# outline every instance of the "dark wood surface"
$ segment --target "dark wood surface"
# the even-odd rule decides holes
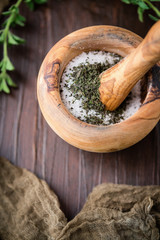
[[[68,219],[72,219],[81,209],[88,195],[94,186],[103,182],[108,182],[138,185],[143,185],[160,184],[160,123],[154,129],[144,140],[129,148],[119,152],[102,154],[86,152],[78,149],[66,143],[53,132],[47,124],[42,115],[37,101],[36,86],[36,78],[42,61],[49,49],[60,39],[73,31],[87,26],[96,25],[117,25],[128,29],[144,37],[147,32],[153,23],[146,15],[144,19],[144,23],[140,23],[137,17],[137,12],[136,7],[124,4],[119,0],[64,0],[60,1],[56,0],[49,0],[46,5],[38,7],[34,13],[30,12],[24,4],[21,9],[21,13],[27,18],[27,23],[25,28],[16,28],[15,32],[26,39],[26,45],[24,46],[10,48],[10,56],[14,63],[16,70],[12,75],[15,81],[19,85],[18,89],[12,90],[11,95],[0,93],[0,155],[6,157],[17,166],[24,167],[33,172],[39,177],[45,179],[58,196],[60,201],[61,207]]]

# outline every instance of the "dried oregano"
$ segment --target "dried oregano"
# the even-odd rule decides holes
[[[86,115],[83,120],[80,116],[78,118],[90,124],[103,125],[118,123],[119,121],[124,119],[123,112],[126,108],[126,102],[128,101],[129,97],[121,105],[118,109],[113,112],[107,111],[104,104],[100,100],[99,88],[100,86],[100,80],[99,76],[102,72],[111,67],[118,62],[122,57],[118,56],[120,55],[110,53],[110,56],[113,56],[115,58],[113,64],[110,64],[107,60],[103,63],[98,63],[96,62],[92,64],[87,60],[85,62],[71,68],[70,67],[70,72],[67,76],[68,80],[67,79],[63,87],[67,89],[70,93],[70,97],[74,97],[70,105],[70,110],[74,109],[72,105],[76,100],[82,100],[82,109],[86,110]],[[106,114],[109,114],[110,118],[109,122],[107,124],[103,122]],[[63,88],[61,86],[61,92],[63,92]],[[94,110],[94,115],[90,112]],[[98,51],[94,53],[98,55]]]

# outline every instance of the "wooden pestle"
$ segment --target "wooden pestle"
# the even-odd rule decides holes
[[[101,82],[99,90],[100,92],[100,98],[103,104],[105,104],[106,108],[111,111],[115,110],[123,101],[127,96],[133,87],[145,74],[152,66],[160,60],[160,21],[159,21],[153,25],[144,39],[137,48],[126,57],[117,64],[109,69],[103,72],[100,76],[100,82]]]

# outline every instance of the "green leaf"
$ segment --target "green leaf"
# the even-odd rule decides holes
[[[21,16],[23,15],[18,14],[17,15],[14,20],[14,23],[18,25],[23,27],[25,25],[25,21],[26,21],[25,17]]]
[[[12,45],[17,45],[25,43],[25,40],[24,39],[19,37],[15,35],[10,32],[8,32],[8,43]]]
[[[20,21],[25,22],[26,20],[27,19],[23,16],[19,14],[18,13],[17,17]]]
[[[0,91],[5,91],[3,92],[9,93],[10,91],[9,86],[11,87],[15,87],[16,85],[8,74],[7,71],[11,71],[15,69],[9,57],[8,56],[8,44],[15,45],[17,45],[25,42],[25,40],[14,34],[10,31],[11,27],[15,26],[16,25],[24,26],[25,24],[26,19],[19,13],[19,9],[21,2],[25,2],[33,11],[35,3],[36,4],[42,4],[47,2],[47,0],[22,0],[24,1],[15,0],[13,4],[11,6],[8,11],[3,12],[3,16],[7,16],[3,24],[4,28],[0,30],[0,42],[1,44],[2,42],[4,51],[3,52],[3,57],[1,61],[0,62],[0,72],[1,70],[0,79]]]
[[[6,64],[6,70],[12,71],[13,69],[14,71],[14,67],[9,58],[10,57],[7,57]]]
[[[0,92],[2,92],[2,85],[0,81]]]
[[[17,86],[13,81],[9,75],[7,73],[7,77],[6,80],[9,86],[13,87],[17,87]]]
[[[12,35],[14,39],[18,44],[22,44],[26,42],[25,39],[21,38],[16,35],[12,34]]]
[[[130,4],[130,1],[128,0],[123,0],[121,1],[127,4]]]
[[[12,45],[18,45],[19,44],[13,37],[13,35],[9,30],[8,35],[8,43]]]
[[[2,16],[3,15],[7,16],[11,14],[11,11],[4,11],[6,12],[2,12]]]
[[[30,10],[34,10],[35,4],[43,4],[47,2],[47,0],[25,0],[25,2],[28,6],[30,9]]]
[[[9,8],[9,11],[14,12],[18,14],[19,12],[19,8],[17,6],[13,5]]]
[[[152,2],[160,2],[160,0],[149,0]]]
[[[141,1],[139,1],[138,4],[139,7],[145,10],[149,9],[148,5],[145,3]]]
[[[134,5],[138,5],[140,1],[141,2],[143,1],[141,0],[130,0],[130,3]]]
[[[35,3],[38,4],[43,4],[47,2],[47,0],[35,0]]]
[[[34,9],[34,3],[32,2],[26,2],[26,3],[32,12]]]
[[[137,10],[138,16],[140,21],[143,22],[143,17],[144,9],[143,9],[140,7],[139,6]]]
[[[10,93],[9,85],[11,87],[16,87],[16,85],[11,78],[7,73],[1,73],[0,76],[0,92],[3,91],[6,93]]]
[[[22,27],[25,26],[24,22],[23,22],[18,19],[16,19],[14,23]]]
[[[3,43],[4,41],[4,33],[2,32],[0,36],[0,43]]]
[[[160,19],[150,14],[147,15],[153,20],[156,21],[160,20]]]
[[[3,91],[8,94],[10,93],[10,89],[8,87],[6,83],[5,78],[2,78],[1,87],[1,91]]]
[[[0,68],[1,70],[3,63],[3,59],[0,63]]]
[[[6,68],[6,61],[3,59],[0,63],[0,68],[1,70],[5,70]]]

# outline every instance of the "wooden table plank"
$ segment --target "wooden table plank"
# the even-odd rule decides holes
[[[51,47],[59,40],[67,34],[73,31],[83,27],[100,24],[121,26],[135,32],[143,37],[151,26],[153,22],[146,17],[143,24],[138,21],[136,7],[125,5],[119,0],[88,0],[84,1],[76,0],[49,0],[45,6],[38,7],[34,13],[31,13],[24,5],[21,10],[27,20],[27,24],[25,28],[17,28],[15,32],[26,39],[26,46],[14,47],[10,48],[10,55],[15,65],[16,69],[12,76],[20,88],[13,90],[10,96],[0,93],[0,155],[6,157],[16,165],[27,168],[33,172],[38,176],[45,179],[58,196],[62,207],[68,219],[73,218],[81,209],[88,195],[94,186],[103,182],[123,183],[139,185],[156,184],[160,184],[160,124],[143,140],[134,146],[119,152],[102,154],[86,152],[78,149],[65,142],[56,135],[50,128],[45,121],[40,111],[37,100],[36,91],[36,80],[39,68],[44,57]]]

